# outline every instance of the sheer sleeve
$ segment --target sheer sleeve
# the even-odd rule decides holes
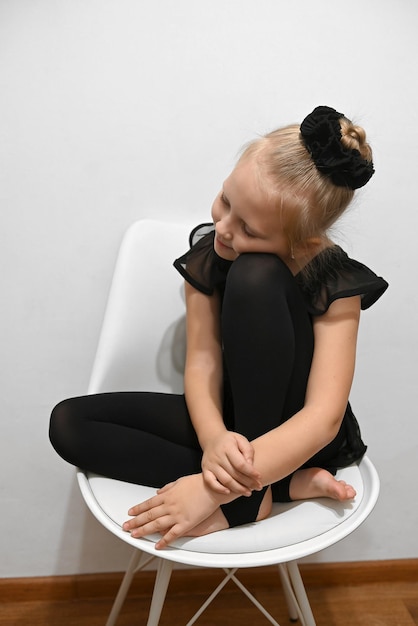
[[[232,262],[223,259],[216,254],[214,250],[214,226],[212,222],[209,224],[202,224],[193,229],[189,238],[191,249],[173,262],[174,266],[185,279],[189,283],[198,290],[208,295],[213,294],[214,290],[218,288],[223,291],[228,271]]]
[[[367,309],[377,301],[387,289],[388,283],[363,264],[351,258],[338,246],[334,246],[317,256],[309,265],[306,272],[298,274],[296,278],[301,289],[307,308],[312,315],[320,315],[326,312],[332,302],[337,299],[359,295],[361,299],[361,309]]]
[[[295,277],[300,288],[308,311],[312,315],[323,315],[335,299],[359,295],[361,299],[361,309],[366,309],[375,303],[387,289],[388,283],[363,264],[351,258],[338,246],[334,246],[325,250],[312,260],[306,268]],[[214,227],[213,223],[198,224],[189,235],[190,249],[174,261],[174,267],[193,287],[210,296],[217,288],[223,293],[228,272],[232,262],[219,257],[214,250]]]

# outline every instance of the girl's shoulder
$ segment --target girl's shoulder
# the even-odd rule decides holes
[[[349,257],[345,251],[338,245],[332,245],[321,252],[295,277],[302,292],[307,308],[312,315],[320,315],[326,312],[333,301],[337,299],[359,295],[361,299],[361,309],[367,309],[377,301],[387,289],[388,284],[383,278],[378,276],[367,266]]]

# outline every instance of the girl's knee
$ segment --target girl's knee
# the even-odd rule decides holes
[[[247,253],[239,256],[233,263],[228,274],[227,284],[227,288],[237,292],[248,297],[260,297],[264,294],[271,293],[273,289],[276,294],[281,290],[285,293],[293,280],[293,277],[287,265],[277,256],[273,254],[257,253]]]
[[[70,455],[68,451],[74,438],[74,428],[75,426],[73,417],[72,402],[71,400],[63,400],[54,407],[51,414],[49,426],[49,437],[51,444],[61,457],[67,458]]]
[[[50,423],[50,427],[54,428],[58,425],[64,421],[66,421],[72,412],[71,407],[72,402],[70,398],[69,400],[64,400],[59,402],[53,409],[51,413]]]

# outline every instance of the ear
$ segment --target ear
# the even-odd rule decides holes
[[[323,245],[323,239],[320,237],[311,237],[306,240],[306,243],[309,248],[310,247],[316,248],[317,247]]]
[[[298,245],[299,252],[304,254],[308,253],[310,255],[315,256],[320,250],[324,246],[324,242],[323,238],[319,237],[309,237]]]

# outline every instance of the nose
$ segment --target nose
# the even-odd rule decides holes
[[[215,227],[217,234],[225,240],[232,240],[231,226],[230,222],[228,218],[230,216],[223,216],[221,219],[216,222],[216,226]]]

